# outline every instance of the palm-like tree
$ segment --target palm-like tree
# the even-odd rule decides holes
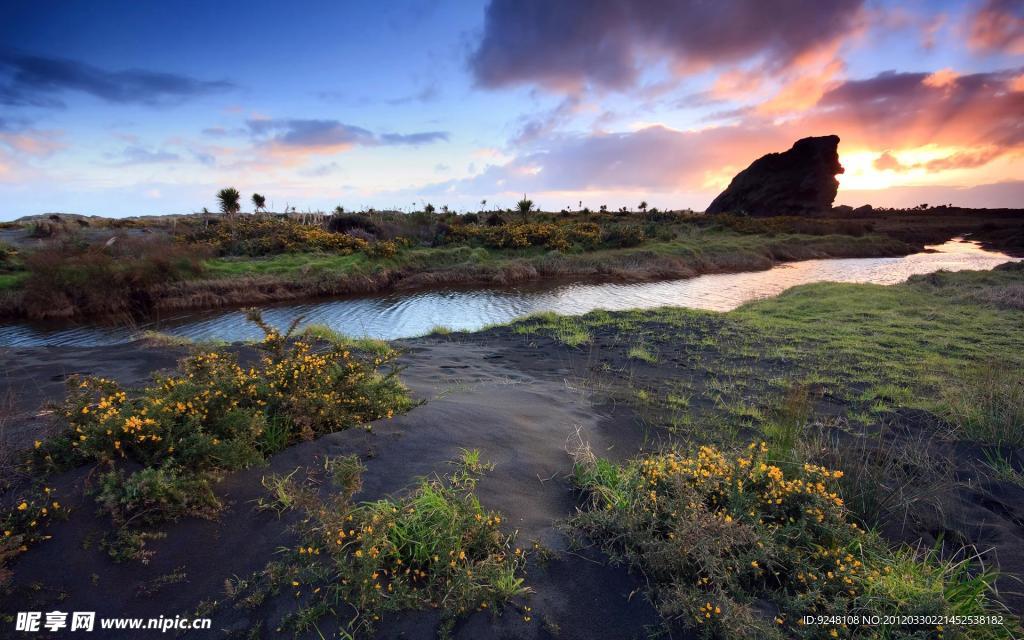
[[[236,214],[240,211],[240,194],[238,190],[232,187],[221,189],[217,194],[217,198],[220,204],[221,212],[228,216]]]
[[[643,201],[638,205],[638,209],[642,212],[646,212],[647,208],[648,208],[648,204],[646,201]]]
[[[254,212],[258,213],[265,209],[266,202],[266,198],[262,195],[257,193],[253,193],[251,199],[254,206]]]
[[[428,203],[424,206],[423,210],[425,214],[431,215],[435,213],[435,208],[432,204]]]
[[[486,211],[487,200],[483,198],[480,202],[481,207],[481,211],[482,213],[485,209]]]
[[[526,194],[524,194],[523,199],[517,202],[517,211],[521,214],[524,223],[527,221],[529,213],[532,211],[534,204],[532,200],[527,199]]]

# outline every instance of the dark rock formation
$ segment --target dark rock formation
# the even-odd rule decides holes
[[[829,212],[838,190],[836,175],[844,172],[838,157],[838,135],[808,137],[797,141],[790,150],[782,153],[771,153],[760,158],[734,177],[727,189],[718,196],[707,209],[708,214],[733,213],[757,216],[788,215],[811,215]]]
[[[855,208],[852,212],[853,215],[868,215],[874,212],[873,205],[868,204]]]

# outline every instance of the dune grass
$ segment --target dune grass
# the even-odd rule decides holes
[[[306,339],[326,342],[337,348],[350,348],[380,357],[389,357],[395,355],[395,351],[387,341],[368,337],[356,338],[349,336],[322,324],[312,324],[304,327],[299,335]]]
[[[943,385],[938,411],[958,430],[958,436],[967,439],[1002,446],[1018,448],[1024,446],[1024,382],[1019,369],[1006,369],[998,362],[987,362],[966,370],[962,376]]]

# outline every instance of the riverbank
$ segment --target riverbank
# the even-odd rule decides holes
[[[606,564],[603,542],[594,530],[588,547],[561,524],[590,502],[580,501],[567,442],[585,442],[596,456],[617,464],[676,446],[687,452],[700,445],[742,452],[750,441],[767,443],[769,462],[788,474],[806,463],[845,471],[835,483],[847,510],[841,518],[880,533],[886,545],[937,550],[933,559],[883,560],[914,596],[902,606],[964,611],[981,603],[952,596],[981,566],[963,546],[975,545],[986,567],[999,569],[999,597],[1018,619],[1024,608],[1014,584],[1024,573],[1024,532],[1020,380],[1013,374],[1024,365],[1024,272],[1017,266],[990,271],[924,275],[899,286],[811,284],[725,314],[679,309],[537,317],[475,333],[454,333],[395,343],[404,353],[397,362],[412,396],[424,403],[366,430],[348,429],[299,443],[269,457],[267,464],[229,473],[214,489],[223,509],[212,519],[186,517],[160,525],[148,563],[114,562],[96,542],[112,525],[83,490],[95,484],[87,466],[46,478],[70,516],[44,524],[48,536],[11,561],[14,578],[3,601],[27,609],[95,610],[109,616],[206,615],[238,637],[271,637],[277,625],[297,614],[315,622],[299,636],[329,635],[352,616],[319,610],[313,592],[320,587],[304,553],[274,554],[278,549],[313,548],[301,509],[265,510],[256,507],[296,489],[267,480],[291,475],[300,486],[307,475],[328,495],[337,490],[321,477],[325,461],[354,454],[363,468],[358,501],[401,495],[421,476],[450,476],[470,468],[481,470],[471,494],[500,516],[500,528],[527,554],[519,574],[532,591],[490,604],[505,611],[496,619],[489,610],[446,611],[445,607],[382,614],[377,637],[429,637],[452,614],[454,638],[499,632],[509,637],[636,637],[660,620],[666,585],[646,580],[642,555],[630,561],[634,573]],[[41,401],[61,401],[66,375],[76,371],[120,380],[128,389],[144,384],[148,370],[170,368],[190,347],[136,343],[108,349],[5,349],[0,364],[6,389],[15,398],[5,428],[29,444],[54,418],[38,411]],[[854,575],[858,588],[874,589],[866,602],[884,601],[886,583]],[[738,608],[755,592],[727,593]],[[478,462],[468,466],[464,451],[479,451]],[[781,637],[804,637],[787,626]],[[249,346],[229,349],[246,359]],[[962,631],[948,625],[945,638]]]
[[[818,258],[899,256],[914,251],[910,244],[885,236],[811,236],[795,234],[767,237],[722,231],[700,232],[670,242],[649,242],[637,248],[593,250],[576,254],[542,250],[490,250],[480,247],[405,249],[388,258],[316,253],[301,253],[255,258],[219,258],[206,260],[193,278],[158,283],[127,291],[99,289],[77,299],[63,291],[40,296],[28,278],[0,293],[0,318],[44,319],[94,317],[113,313],[130,314],[135,307],[148,314],[321,299],[334,296],[431,289],[454,286],[501,286],[544,281],[638,282],[691,277],[702,274],[764,270],[780,262]]]
[[[791,287],[816,282],[841,282],[895,284],[912,276],[940,271],[985,270],[1015,259],[1009,256],[984,250],[977,243],[957,239],[907,256],[874,258],[822,259],[780,263],[766,271],[708,274],[690,278],[644,282],[593,282],[581,279],[527,283],[501,287],[454,287],[327,298],[322,300],[264,305],[265,317],[281,330],[298,318],[302,324],[322,324],[345,334],[387,339],[401,339],[424,335],[441,326],[449,330],[474,331],[531,314],[550,312],[576,316],[596,309],[619,310],[683,307],[725,312],[752,300],[776,295]],[[181,339],[203,342],[232,342],[259,339],[259,329],[245,321],[245,310],[227,308],[219,310],[172,312],[142,324],[90,323],[67,321],[0,323],[0,346],[97,346],[132,341],[153,330]]]
[[[1024,217],[1008,211],[960,213],[887,213],[855,218],[784,218],[752,219],[673,212],[616,215],[605,212],[532,214],[528,221],[495,213],[484,222],[475,214],[344,214],[327,219],[322,226],[307,226],[293,220],[268,217],[228,220],[184,216],[151,227],[145,219],[95,222],[37,221],[27,228],[5,230],[0,248],[0,319],[118,318],[139,321],[159,313],[319,299],[347,295],[471,286],[503,286],[533,282],[634,282],[686,278],[702,274],[764,270],[784,261],[906,255],[959,235],[967,235],[988,247],[1023,253]]]

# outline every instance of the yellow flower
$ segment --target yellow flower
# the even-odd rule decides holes
[[[23,501],[18,505],[17,509],[20,511],[24,511],[28,509],[28,505],[27,502]]]

